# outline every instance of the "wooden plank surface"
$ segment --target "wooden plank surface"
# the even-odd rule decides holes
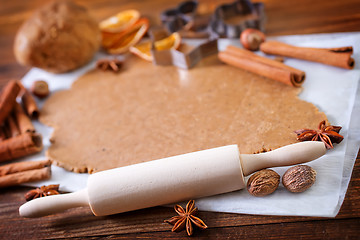
[[[174,211],[170,208],[158,207],[105,217],[94,217],[87,208],[81,208],[70,210],[63,214],[36,219],[25,219],[18,216],[18,207],[25,202],[24,195],[29,189],[25,187],[14,187],[0,190],[0,239],[85,238],[83,237],[98,238],[120,239],[139,238],[161,238],[182,239],[186,237],[185,232],[177,233],[170,232],[171,227],[162,221],[174,215]],[[249,215],[207,212],[200,212],[199,216],[208,224],[209,229],[195,232],[194,237],[206,239],[297,239],[301,238],[312,239],[357,239],[360,232],[360,162],[358,155],[349,187],[345,200],[337,217],[333,218],[270,216]],[[264,0],[267,18],[266,31],[268,35],[282,35],[336,32],[360,31],[360,2],[356,0],[331,1],[327,0],[301,0]],[[12,50],[13,39],[20,24],[31,15],[36,8],[44,4],[47,0],[38,0],[28,1],[14,0],[8,1],[0,0],[0,88],[11,79],[19,79],[30,69],[19,65],[15,61]],[[138,9],[154,23],[159,23],[158,17],[161,11],[169,7],[173,7],[180,1],[154,0],[150,1],[134,0],[78,0],[76,2],[88,8],[97,20],[101,20],[121,10],[132,8]],[[213,4],[232,1],[208,0],[207,3]]]

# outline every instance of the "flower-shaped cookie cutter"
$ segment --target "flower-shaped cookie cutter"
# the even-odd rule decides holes
[[[180,30],[187,24],[194,20],[198,4],[198,2],[196,1],[186,1],[181,3],[175,8],[166,10],[161,13],[160,17],[163,24],[169,32],[175,32]]]
[[[252,4],[249,0],[238,0],[232,3],[221,5],[217,8],[212,16],[209,24],[208,29],[212,34],[216,34],[221,37],[234,38],[238,38],[243,30],[249,28],[253,28],[261,30],[259,31],[264,31],[265,22],[264,3],[256,3]]]

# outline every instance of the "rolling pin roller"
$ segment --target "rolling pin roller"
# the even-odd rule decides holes
[[[257,154],[240,154],[237,145],[232,145],[180,155],[104,171],[90,175],[88,179],[87,188],[73,193],[49,196],[32,200],[22,205],[19,210],[20,215],[26,217],[39,217],[63,211],[67,209],[82,206],[89,206],[96,216],[108,215],[177,202],[190,199],[230,192],[245,188],[246,183],[244,177],[256,171],[264,168],[293,165],[310,161],[316,159],[325,154],[326,150],[325,145],[321,142],[302,142],[283,147],[269,152]]]

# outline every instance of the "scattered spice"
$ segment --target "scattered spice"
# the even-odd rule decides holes
[[[20,131],[18,125],[14,116],[12,113],[10,113],[7,118],[5,122],[6,123],[5,125],[8,129],[9,130],[9,134],[8,136],[9,138],[18,136],[19,134],[20,136]]]
[[[40,152],[43,148],[42,137],[40,134],[36,133],[26,132],[14,137],[11,137],[7,139],[0,142],[0,162],[3,162],[30,155],[36,153]]]
[[[195,206],[195,200],[191,200],[187,203],[185,211],[184,208],[179,205],[175,205],[174,208],[178,215],[180,216],[175,216],[169,219],[164,221],[165,222],[170,224],[173,225],[172,232],[179,232],[186,228],[187,233],[190,237],[193,233],[193,228],[192,224],[202,229],[206,229],[207,225],[199,218],[195,216],[198,210]]]
[[[28,116],[32,119],[37,119],[39,116],[40,112],[36,102],[30,91],[23,86],[22,83],[18,82],[18,83],[22,90],[21,91],[20,95],[22,95],[21,98],[24,108],[24,109]]]
[[[35,128],[32,123],[31,119],[29,117],[24,111],[23,107],[18,103],[16,101],[14,108],[14,114],[16,121],[18,128],[19,126],[20,133],[25,133],[27,132],[34,133],[36,132]]]
[[[42,197],[51,195],[55,195],[59,194],[58,190],[59,188],[59,184],[55,185],[41,186],[42,187],[38,188],[31,190],[25,194],[25,197],[27,201],[29,201],[33,199]]]
[[[5,119],[6,119],[12,110],[14,105],[15,105],[17,96],[21,89],[18,83],[18,81],[12,80],[7,83],[3,89],[1,89],[0,100],[0,124],[3,124]]]
[[[34,82],[33,83],[30,90],[31,90],[32,93],[39,98],[42,99],[48,96],[50,92],[49,89],[47,82],[42,80],[38,80]]]
[[[270,151],[272,151],[272,149],[268,149],[263,146],[262,149],[259,150],[253,153],[254,154],[264,153]]]
[[[104,71],[109,70],[113,71],[114,72],[119,72],[121,67],[123,63],[124,62],[115,58],[111,60],[109,59],[101,59],[97,61],[96,66],[99,69]]]
[[[305,79],[305,72],[302,71],[266,57],[260,56],[248,50],[240,48],[235,46],[230,45],[223,51],[219,51],[218,56],[219,60],[223,62],[233,66],[256,74],[262,76],[275,80],[294,87],[300,87]]]
[[[347,69],[353,69],[355,65],[355,61],[352,57],[353,53],[353,46],[348,46],[333,48],[322,48],[304,47],[300,47],[291,45],[276,41],[266,41],[260,44],[260,50],[264,53],[270,55],[276,55],[285,57],[301,59],[314,62],[317,62]]]
[[[310,166],[304,165],[298,165],[290,168],[285,172],[282,178],[282,182],[285,188],[291,192],[303,192],[308,189],[315,183],[316,179],[316,171],[312,168]]]
[[[0,176],[0,188],[14,186],[24,183],[38,181],[50,179],[51,175],[51,168],[52,167],[49,166],[41,168],[37,168],[30,170],[26,170],[13,173],[4,175],[5,176]]]
[[[337,143],[338,144],[343,140],[343,136],[339,134],[340,131],[342,127],[338,126],[326,125],[326,121],[325,120],[321,122],[320,123],[318,129],[320,130],[302,129],[294,131],[297,135],[297,139],[300,141],[321,141],[325,143],[327,149],[329,149],[333,148],[333,143]]]
[[[240,41],[245,49],[252,51],[256,51],[259,50],[260,44],[264,42],[266,37],[264,33],[256,29],[248,28],[241,33],[240,37]]]
[[[29,170],[39,169],[50,166],[51,165],[51,161],[49,160],[42,160],[38,161],[27,161],[15,163],[5,164],[1,166],[0,167],[0,178],[3,176],[15,173],[22,172]]]
[[[247,189],[250,194],[257,197],[264,196],[268,195],[272,193],[278,188],[280,181],[280,175],[278,174],[274,171],[270,169],[263,169],[253,174],[248,180],[247,185]]]

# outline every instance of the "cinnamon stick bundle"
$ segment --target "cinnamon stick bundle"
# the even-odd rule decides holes
[[[354,68],[355,62],[351,56],[353,53],[353,48],[350,46],[346,47],[334,48],[318,48],[298,47],[275,41],[266,41],[260,45],[260,50],[267,54],[276,55],[306,60],[316,62],[348,69]]]
[[[49,167],[43,167],[45,168],[30,170],[24,171],[6,175],[0,177],[0,188],[5,187],[7,187],[21,184],[22,183],[37,181],[49,179],[51,176],[51,168]]]
[[[303,71],[293,68],[282,63],[274,60],[259,56],[254,53],[250,51],[233,46],[228,46],[225,51],[217,53],[220,60],[226,63],[243,69],[254,73],[274,80],[279,81],[288,85],[296,87],[300,87],[305,79],[305,74]]]
[[[21,157],[36,153],[41,151],[43,146],[42,143],[42,139],[41,135],[32,133],[24,133],[14,137],[10,138],[0,142],[0,162],[10,160]]]
[[[16,102],[14,108],[14,113],[16,120],[18,126],[21,133],[24,133],[29,132],[34,133],[35,131],[35,129],[30,119],[25,113],[22,107],[19,103]]]
[[[0,124],[2,124],[9,114],[13,108],[14,104],[15,104],[17,95],[20,91],[20,87],[17,82],[18,81],[12,80],[4,87],[0,96]]]
[[[30,161],[7,164],[2,166],[0,166],[0,177],[6,175],[29,170],[40,169],[51,165],[51,161],[49,160],[43,160],[39,161]]]

